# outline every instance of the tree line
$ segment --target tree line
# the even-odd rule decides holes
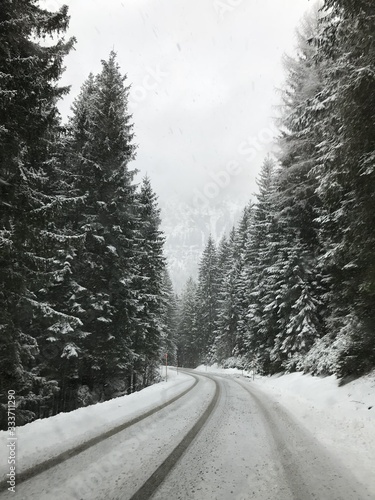
[[[1,429],[6,427],[7,390],[14,390],[17,398],[17,425],[131,392],[150,384],[155,380],[161,353],[167,350],[173,355],[174,296],[163,253],[164,237],[160,229],[160,214],[156,196],[147,177],[138,186],[134,179],[136,172],[130,165],[136,154],[131,119],[127,106],[129,88],[112,51],[97,75],[89,75],[73,105],[68,123],[63,124],[57,108],[58,100],[68,93],[69,88],[58,86],[64,59],[74,45],[75,39],[64,40],[69,21],[66,5],[56,13],[40,8],[35,0],[19,2],[4,0],[0,7],[0,96],[1,100],[0,145],[0,308],[0,359]]]
[[[326,0],[321,8],[305,18],[298,33],[298,50],[295,57],[285,57],[286,83],[282,93],[280,120],[279,154],[276,159],[269,157],[265,159],[258,181],[259,193],[245,209],[241,221],[218,245],[210,238],[202,256],[197,284],[190,278],[181,298],[178,345],[180,361],[188,366],[219,361],[225,366],[254,367],[261,373],[269,374],[282,370],[302,370],[320,374],[335,374],[340,377],[363,374],[375,366],[375,128],[375,4],[370,0]]]

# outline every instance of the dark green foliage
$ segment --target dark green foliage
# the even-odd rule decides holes
[[[283,91],[280,121],[280,155],[277,167],[269,158],[265,160],[259,181],[259,191],[251,216],[242,220],[236,230],[236,237],[222,242],[219,253],[216,334],[214,345],[215,360],[233,366],[237,364],[233,356],[237,356],[241,365],[254,366],[262,373],[300,369],[318,373],[334,373],[340,377],[359,376],[375,366],[375,258],[374,179],[375,139],[375,79],[374,72],[375,50],[375,4],[368,0],[326,0],[323,8],[306,18],[298,35],[298,50],[296,58],[286,58],[287,80]],[[213,350],[210,341],[202,355],[207,358]],[[205,323],[197,316],[198,329]]]
[[[80,376],[82,383],[89,386],[99,400],[126,390],[126,376],[133,362],[131,351],[131,316],[135,315],[136,306],[134,295],[131,289],[134,284],[135,267],[134,258],[138,217],[136,213],[136,187],[132,181],[135,172],[129,170],[128,163],[134,156],[130,119],[127,110],[127,90],[113,51],[107,61],[102,61],[102,71],[96,78],[90,75],[73,107],[74,114],[70,123],[70,137],[69,146],[72,173],[76,191],[86,200],[76,213],[74,224],[78,231],[85,233],[85,245],[78,251],[73,263],[73,274],[79,289],[81,308],[79,315],[85,334],[82,347],[86,354],[81,362]],[[120,381],[111,386],[108,381]]]
[[[179,366],[194,368],[201,362],[201,352],[200,345],[198,342],[200,333],[198,328],[197,319],[197,286],[194,281],[190,278],[187,283],[180,299],[178,319],[177,338],[177,357]]]
[[[88,385],[98,399],[107,398],[148,385],[154,378],[159,359],[162,340],[167,335],[163,321],[165,310],[163,283],[165,268],[163,253],[164,238],[160,230],[160,216],[156,197],[152,190],[149,179],[145,178],[139,191],[133,181],[135,171],[129,170],[129,162],[134,158],[135,150],[127,103],[128,88],[116,61],[116,55],[112,51],[108,61],[102,61],[102,72],[97,76],[90,75],[73,106],[73,116],[70,122],[70,137],[69,146],[73,176],[76,189],[85,200],[75,218],[75,224],[78,230],[85,233],[85,245],[77,254],[73,267],[73,274],[80,287],[81,306],[80,316],[86,336],[83,345],[83,357],[80,375],[83,384]]]
[[[0,7],[0,107],[1,111],[0,132],[0,302],[2,313],[0,324],[0,366],[1,428],[5,426],[4,400],[9,389],[16,391],[18,424],[119,395],[153,382],[163,341],[173,350],[173,305],[168,302],[173,296],[170,282],[166,283],[163,244],[156,198],[147,178],[138,192],[129,164],[135,155],[131,123],[127,107],[128,88],[112,52],[97,76],[90,75],[73,107],[73,115],[66,130],[61,125],[56,103],[69,90],[56,85],[62,71],[63,59],[73,45],[73,40],[66,42],[59,35],[65,32],[69,19],[66,6],[55,14],[39,8],[36,1],[26,0],[22,2],[5,0]]]
[[[161,312],[162,310],[161,321],[162,336],[161,343],[161,350],[162,354],[168,353],[168,362],[177,366],[178,362],[177,340],[178,320],[178,298],[175,294],[173,288],[173,284],[166,268],[163,273],[163,277],[161,295]]]
[[[217,324],[218,302],[218,272],[217,252],[213,240],[210,235],[200,263],[197,290],[197,323],[199,326],[198,336],[196,339],[197,347],[200,353],[200,361],[205,362],[212,358],[213,353],[209,351],[214,342]]]
[[[329,311],[333,318],[340,317],[345,325],[349,318],[356,318],[349,324],[354,324],[359,333],[350,336],[343,356],[346,360],[351,357],[362,367],[366,365],[367,358],[371,358],[375,349],[374,314],[373,306],[375,295],[375,265],[373,255],[375,241],[374,196],[375,174],[374,166],[375,150],[374,128],[375,124],[375,81],[373,69],[375,57],[375,5],[371,2],[329,1],[326,5],[334,8],[327,17],[317,41],[319,48],[318,60],[326,61],[324,76],[324,89],[319,98],[324,104],[319,123],[325,139],[319,144],[316,171],[320,185],[318,191],[322,204],[322,211],[319,219],[321,226],[321,240],[325,251],[323,263],[330,277],[330,298]],[[335,336],[340,337],[339,330],[335,330]],[[367,339],[364,343],[360,340],[362,335]]]
[[[173,299],[173,293],[171,284],[166,276],[165,260],[163,254],[164,237],[160,229],[160,211],[157,205],[157,198],[151,187],[150,180],[146,177],[143,181],[137,198],[138,216],[138,229],[136,233],[136,244],[135,267],[136,275],[133,286],[135,299],[137,304],[135,316],[132,321],[132,342],[131,347],[136,355],[134,370],[142,380],[143,385],[148,385],[152,381],[160,359],[162,340],[165,346],[173,347],[172,333],[170,330],[173,326],[169,301]],[[173,348],[170,356],[173,358]]]
[[[220,363],[224,360],[232,356],[236,345],[236,338],[238,325],[235,301],[235,290],[237,275],[237,268],[234,253],[234,235],[232,232],[232,238],[228,241],[225,236],[220,243],[218,250],[218,268],[219,272],[218,285],[218,312],[216,324],[214,347],[214,359]]]
[[[66,6],[56,13],[51,13],[38,7],[35,1],[14,2],[6,0],[0,6],[0,100],[1,111],[0,134],[0,300],[2,313],[0,329],[0,346],[2,371],[0,391],[2,400],[9,388],[17,392],[19,409],[18,414],[19,424],[45,414],[45,407],[50,407],[57,391],[56,382],[43,376],[40,369],[44,357],[38,345],[42,324],[47,328],[63,317],[65,323],[77,326],[80,322],[72,315],[67,316],[45,302],[44,291],[61,279],[64,274],[64,264],[56,255],[56,246],[69,245],[64,233],[59,227],[58,216],[67,194],[61,185],[58,192],[55,172],[59,165],[57,144],[60,132],[56,102],[68,90],[55,85],[62,72],[63,59],[73,45],[73,40],[66,42],[60,37],[57,42],[51,38],[47,45],[41,43],[41,39],[56,37],[65,32],[69,19]]]

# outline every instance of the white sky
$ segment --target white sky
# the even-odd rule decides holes
[[[90,72],[98,73],[101,68],[100,59],[107,59],[111,49],[116,49],[119,64],[133,87],[130,98],[138,151],[137,158],[134,164],[143,174],[148,172],[162,205],[173,199],[189,201],[199,193],[208,193],[212,197],[217,196],[212,183],[212,173],[225,170],[228,162],[238,162],[240,166],[237,175],[223,176],[222,187],[236,202],[245,203],[256,189],[254,181],[266,152],[272,148],[269,137],[278,96],[275,88],[281,86],[284,76],[281,60],[284,52],[292,52],[295,42],[295,30],[303,14],[313,2],[304,0],[68,0],[71,20],[69,33],[77,38],[76,50],[67,57],[63,83],[72,85],[71,93],[61,106],[63,116],[69,113],[69,108],[81,85]],[[47,7],[54,10],[64,3],[59,0],[44,0]],[[260,144],[252,147],[246,141],[256,139]]]

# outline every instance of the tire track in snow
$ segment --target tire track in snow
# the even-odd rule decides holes
[[[108,438],[134,425],[165,408],[184,396],[192,390],[199,383],[199,377],[191,373],[186,373],[195,379],[193,385],[168,401],[126,422],[115,427],[104,433],[97,436],[54,457],[44,461],[24,471],[17,474],[17,485],[36,476],[62,463],[94,446]],[[7,480],[5,479],[0,482],[0,492],[6,491],[8,487]]]
[[[209,405],[196,423],[163,462],[130,499],[131,500],[149,500],[161,484],[196,437],[213,412],[219,399],[221,390],[218,382],[211,376],[199,374],[215,382],[215,393]],[[186,371],[185,373],[191,374],[191,372]]]
[[[261,412],[274,442],[280,462],[285,472],[285,476],[295,500],[303,499],[308,500],[368,500],[372,498],[364,485],[360,484],[348,469],[340,463],[336,461],[327,449],[319,443],[316,439],[307,429],[303,429],[293,418],[289,413],[263,393],[241,381],[232,378],[232,380],[242,387],[251,397]]]

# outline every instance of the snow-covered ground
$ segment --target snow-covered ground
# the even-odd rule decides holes
[[[279,376],[263,377],[256,375],[254,381],[251,374],[240,370],[200,366],[197,371],[239,378],[267,396],[275,405],[279,405],[293,416],[294,420],[307,430],[344,465],[351,471],[358,481],[367,486],[375,499],[375,372],[340,387],[336,377],[314,377],[300,373]],[[17,429],[17,468],[19,472],[55,456],[142,414],[181,393],[195,382],[189,375],[169,370],[167,380],[136,393],[68,413],[63,413],[48,419],[39,420]],[[0,455],[0,471],[2,476],[10,470],[7,461],[7,432],[0,432],[0,443],[2,451]],[[193,399],[190,404],[197,404]]]
[[[215,392],[215,383],[207,377],[199,377],[196,386],[181,398],[117,433],[104,439],[80,453],[69,453],[70,457],[52,468],[46,469],[27,481],[16,481],[16,491],[13,495],[14,500],[92,500],[115,499],[130,500],[167,458],[207,408]],[[175,389],[178,380],[183,379],[177,394],[181,394],[181,388],[186,389],[194,382],[193,377],[180,374],[176,377],[176,384],[171,383]],[[139,392],[141,412],[142,416],[149,405],[149,389]],[[166,398],[169,402],[174,390],[168,390],[167,394],[160,393],[156,403],[163,403]],[[0,499],[10,498],[8,492],[0,493]],[[126,406],[131,404],[132,397],[127,397]],[[113,427],[113,422],[109,420],[107,429]],[[97,409],[92,406],[91,411],[96,414]],[[152,391],[158,391],[157,386],[153,386]],[[69,419],[64,422],[69,427]],[[37,434],[33,439],[37,443]]]
[[[50,418],[38,420],[16,429],[17,445],[17,472],[20,472],[48,459],[52,458],[66,451],[130,420],[166,402],[181,393],[194,383],[194,379],[188,375],[168,369],[167,380],[165,382],[165,367],[162,371],[163,381],[146,388],[141,391],[105,402],[83,408],[67,413],[61,413]],[[0,430],[0,443],[1,447],[0,460],[0,477],[4,477],[9,471],[7,445],[8,432]]]
[[[368,485],[375,497],[375,371],[368,375],[341,386],[335,376],[325,377],[314,377],[308,374],[296,373],[266,377],[255,376],[254,381],[251,373],[235,369],[221,369],[216,366],[208,367],[201,365],[196,371],[239,377],[243,375],[248,378],[248,382],[252,384],[268,395],[271,399],[291,413],[300,424],[311,432],[316,439],[349,468],[361,483]]]

